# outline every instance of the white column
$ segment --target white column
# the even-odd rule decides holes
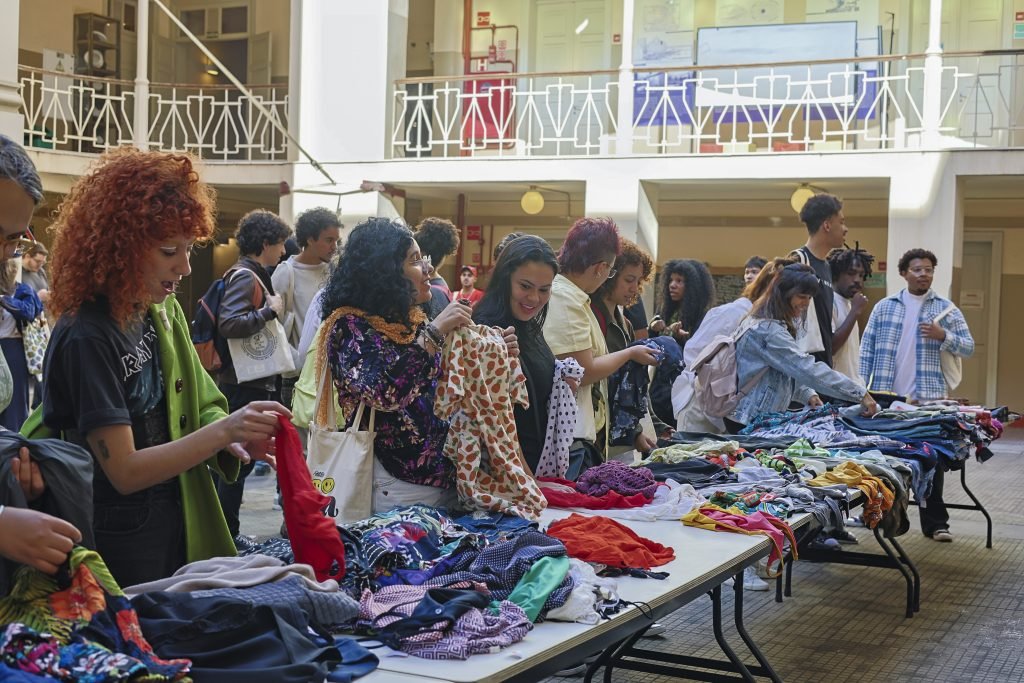
[[[633,130],[634,102],[632,62],[633,46],[634,0],[623,0],[622,55],[618,79],[618,94],[616,148],[616,156],[628,156],[632,154],[633,140]]]
[[[941,110],[942,48],[941,39],[942,17],[942,0],[930,0],[929,23],[929,38],[926,50],[922,111],[923,122],[922,145],[924,149],[937,149],[940,141]]]
[[[334,0],[302,0],[301,12],[292,11],[301,40],[292,40],[298,48],[298,59],[292,59],[291,82],[301,93],[301,107],[293,107],[298,98],[292,97],[291,129],[311,155],[327,166],[339,185],[323,188],[325,178],[306,162],[297,162],[292,187],[293,191],[316,186],[321,190],[349,191],[357,189],[361,180],[383,181],[387,178],[345,178],[328,165],[334,162],[380,161],[388,158],[392,126],[391,115],[395,79],[404,76],[408,14],[408,0],[390,0],[386,2],[338,2]],[[294,200],[294,212],[318,205],[333,207],[337,201],[331,197],[298,193]],[[375,208],[361,206],[357,212],[375,216]],[[352,196],[342,198],[342,208],[353,204]]]
[[[18,89],[19,4],[19,0],[0,0],[0,65],[0,132],[18,142],[22,142],[24,131],[24,118],[20,111],[21,99]]]
[[[610,217],[618,225],[621,236],[634,242],[649,253],[656,262],[658,254],[659,226],[657,212],[658,191],[656,185],[639,182],[635,177],[612,175],[606,175],[600,178],[591,178],[586,181],[584,215],[592,217]]]
[[[905,252],[914,248],[924,248],[934,253],[938,261],[933,287],[941,296],[950,297],[954,268],[959,268],[962,258],[963,224],[963,194],[962,185],[951,167],[949,152],[926,153],[899,162],[899,168],[894,171],[890,181],[889,216],[887,242],[887,292],[892,295],[907,285],[898,272],[898,261]]]
[[[149,148],[149,95],[148,60],[150,33],[150,26],[149,13],[150,4],[149,0],[138,0],[137,9],[137,46],[133,132],[133,144],[140,149],[145,150]]]

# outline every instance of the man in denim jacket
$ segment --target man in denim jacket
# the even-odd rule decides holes
[[[922,249],[912,249],[902,256],[898,265],[900,274],[907,282],[907,288],[879,302],[873,310],[861,341],[860,373],[869,389],[896,393],[916,402],[947,398],[948,390],[941,366],[941,352],[948,352],[965,359],[974,352],[974,341],[961,311],[955,307],[937,322],[937,317],[953,304],[931,290],[937,259],[932,252]],[[921,509],[922,530],[926,536],[941,542],[952,542],[952,536],[948,528],[948,514],[942,499],[943,472],[937,467],[931,494]]]

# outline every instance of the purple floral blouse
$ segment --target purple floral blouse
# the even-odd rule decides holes
[[[378,411],[375,420],[376,437],[374,442],[375,456],[390,474],[405,482],[442,488],[454,487],[454,469],[450,460],[443,455],[449,424],[434,415],[434,401],[440,370],[440,355],[431,354],[415,343],[406,345],[396,343],[376,330],[363,318],[353,315],[340,317],[332,333],[329,354],[330,367],[339,396],[339,404],[350,424],[361,401]]]

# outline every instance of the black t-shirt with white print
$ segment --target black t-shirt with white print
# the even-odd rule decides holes
[[[48,346],[44,368],[45,387],[43,405],[43,421],[48,427],[65,432],[66,439],[87,447],[85,440],[90,432],[101,427],[124,424],[132,427],[136,450],[166,441],[167,415],[156,331],[149,315],[130,322],[123,329],[111,318],[107,299],[101,298],[93,302],[84,303],[76,314],[62,316],[55,326]],[[98,466],[94,482],[96,502],[114,493]]]

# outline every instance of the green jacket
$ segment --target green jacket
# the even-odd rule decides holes
[[[170,436],[173,441],[226,416],[228,404],[212,379],[202,367],[191,341],[188,322],[176,298],[172,294],[163,303],[151,306],[150,310],[158,338],[162,374],[164,381]],[[215,470],[229,481],[234,481],[239,474],[240,462],[230,454],[221,453],[179,475],[186,534],[186,560],[190,562],[221,556],[233,556],[237,553],[221,509],[210,470]],[[43,423],[41,405],[28,417],[20,432],[28,438],[51,438],[60,436]]]

